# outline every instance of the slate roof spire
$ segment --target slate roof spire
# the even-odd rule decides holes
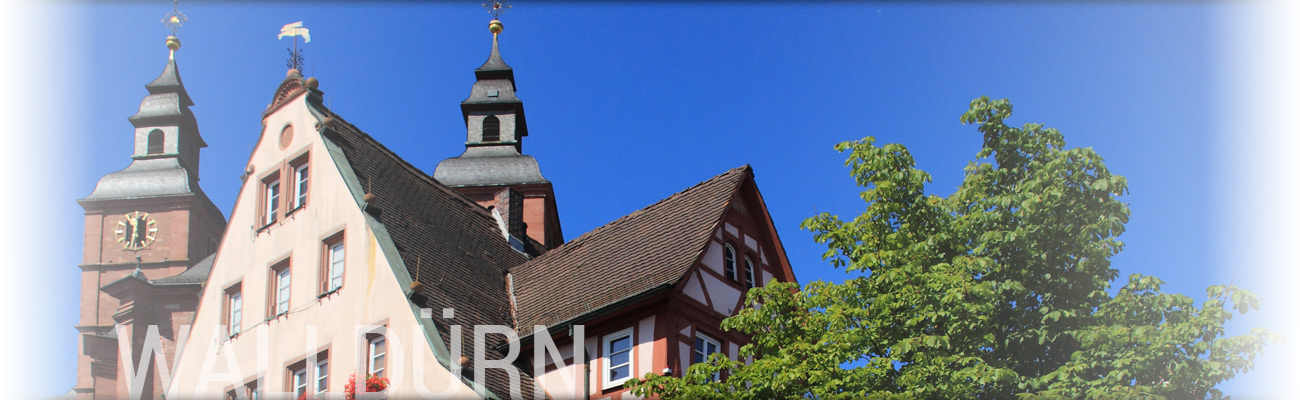
[[[162,74],[153,81],[145,86],[151,94],[176,93],[181,100],[180,104],[186,107],[192,106],[193,102],[188,95],[181,81],[175,59],[175,53],[181,46],[179,39],[174,36],[168,36],[166,40],[166,44],[169,50],[169,55],[168,62]]]
[[[500,20],[493,19],[488,26],[493,36],[492,50],[488,60],[474,71],[476,80],[471,89],[471,94],[461,105],[467,136],[465,152],[459,156],[445,160],[439,164],[433,176],[441,182],[452,187],[469,186],[498,186],[515,184],[548,183],[542,176],[536,160],[522,153],[522,138],[528,134],[522,101],[515,95],[516,88],[512,68],[504,62],[500,52],[499,37],[504,27]]]
[[[487,61],[481,66],[475,70],[475,75],[478,80],[500,79],[507,79],[514,85],[514,77],[512,68],[504,62],[501,56],[499,46],[499,35],[503,29],[503,25],[497,18],[490,22],[489,28],[493,35],[493,40],[491,53]]]
[[[491,52],[486,62],[474,70],[475,78],[469,97],[460,103],[466,131],[465,151],[461,155],[443,160],[436,167],[433,176],[439,182],[455,189],[485,207],[496,207],[495,193],[507,188],[519,192],[525,199],[523,222],[528,236],[548,248],[558,246],[563,243],[552,183],[542,175],[537,159],[522,152],[522,140],[528,133],[523,103],[517,96],[513,70],[502,58],[500,44],[500,36],[504,25],[495,17],[488,25],[493,37]],[[496,17],[510,6],[498,1],[483,4]]]
[[[141,102],[138,112],[128,119],[134,127],[134,143],[133,162],[125,169],[102,177],[91,195],[80,201],[178,196],[201,194],[197,184],[200,148],[208,147],[199,133],[195,117],[189,108],[194,104],[183,85],[174,53],[180,48],[180,40],[174,36],[168,36],[165,42],[170,54],[162,74],[144,86],[149,93]],[[221,215],[219,211],[212,215]]]

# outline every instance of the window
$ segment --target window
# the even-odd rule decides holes
[[[367,360],[367,368],[368,374],[373,375],[378,377],[382,377],[386,366],[386,341],[384,335],[375,335],[369,342],[369,348]]]
[[[146,154],[152,155],[155,154],[160,154],[164,152],[164,134],[161,130],[155,129],[148,134],[147,139],[147,145]]]
[[[226,301],[225,303],[227,311],[225,321],[231,337],[238,335],[242,329],[241,323],[242,319],[242,298],[239,283],[227,289],[226,294]]]
[[[290,387],[292,390],[293,395],[295,399],[300,397],[307,393],[310,382],[308,378],[308,371],[305,366],[291,370],[291,376]]]
[[[260,400],[263,398],[261,389],[257,383],[257,381],[253,381],[246,386],[249,400]]]
[[[605,337],[603,343],[603,350],[605,357],[603,364],[604,388],[608,389],[618,385],[629,379],[632,375],[632,329],[628,328]]]
[[[696,334],[692,360],[692,365],[706,362],[710,355],[720,352],[720,343],[704,335]],[[720,375],[716,372],[713,377],[714,382],[720,380]]]
[[[746,277],[745,285],[747,289],[753,289],[755,286],[755,272],[753,264],[750,258],[746,257],[744,260],[744,265]]]
[[[736,268],[736,263],[735,252],[729,244],[724,244],[724,273],[727,278],[733,281],[737,281]]]
[[[287,386],[292,392],[294,400],[307,395],[314,395],[326,392],[328,388],[328,365],[327,352],[322,352],[316,356],[315,362],[310,358],[295,363],[288,368],[289,372]]]
[[[303,164],[294,166],[294,180],[295,184],[294,191],[294,196],[292,204],[292,209],[297,209],[305,205],[307,201],[308,183],[309,178],[308,171],[308,165],[304,163]]]
[[[327,391],[328,387],[328,360],[323,358],[318,359],[315,369],[315,393],[319,394]]]
[[[343,281],[343,277],[345,262],[345,253],[344,234],[341,232],[332,236],[324,241],[324,248],[322,260],[324,264],[321,269],[322,276],[321,294],[327,294],[333,292],[341,288]]]
[[[275,317],[287,314],[289,310],[290,288],[291,283],[290,268],[290,262],[287,260],[272,267],[270,285],[271,291],[269,305],[268,315]]]
[[[496,116],[488,115],[483,121],[482,142],[495,142],[500,141],[500,121]]]
[[[264,226],[276,222],[279,209],[280,195],[280,184],[278,172],[264,181],[264,200],[265,202],[263,210],[264,214]]]

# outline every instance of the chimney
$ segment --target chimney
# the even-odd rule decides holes
[[[503,220],[506,230],[509,235],[522,241],[525,237],[526,233],[523,218],[523,197],[521,193],[510,188],[506,188],[495,193],[495,209]]]

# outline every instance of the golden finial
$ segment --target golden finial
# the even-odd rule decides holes
[[[175,35],[178,28],[182,26],[187,19],[184,13],[178,11],[178,0],[174,0],[173,10],[165,15],[162,21],[170,30],[172,34],[168,36],[165,43],[169,50],[169,59],[174,58],[174,52],[179,49],[181,45],[179,40]]]
[[[495,35],[503,31],[503,25],[499,20],[500,15],[512,7],[509,3],[497,0],[488,2],[482,4],[482,6],[487,9],[489,13],[493,15],[494,19],[490,22],[489,27],[490,31]]]

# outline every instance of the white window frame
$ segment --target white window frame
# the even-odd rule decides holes
[[[334,291],[340,289],[343,283],[343,276],[345,265],[345,259],[346,255],[345,248],[345,241],[341,238],[336,242],[327,242],[326,254],[327,280],[325,293],[329,293]]]
[[[722,354],[722,343],[706,335],[697,332],[695,336],[696,341],[692,346],[692,356],[690,365],[705,362],[713,354]],[[712,353],[706,353],[709,345],[713,345],[715,351]],[[720,380],[720,373],[715,373],[713,379],[715,382]],[[695,358],[698,355],[702,356],[700,362],[696,362]],[[702,344],[706,347],[702,349],[696,346]]]
[[[295,370],[291,371],[291,389],[294,397],[292,398],[296,399],[304,394],[306,394],[311,380],[307,378],[309,370],[305,364],[302,369]]]
[[[738,281],[738,276],[736,258],[736,253],[733,247],[728,244],[724,243],[724,263],[723,267],[724,271],[724,276],[731,281]],[[728,259],[727,255],[731,255],[730,259]],[[730,265],[730,271],[728,271],[728,265]]]
[[[604,382],[603,389],[609,389],[620,385],[635,375],[634,366],[634,349],[636,345],[635,339],[633,335],[633,329],[630,327],[604,336],[602,343],[602,370],[601,381]],[[628,360],[626,364],[612,365],[612,343],[623,338],[627,339],[629,343],[628,348],[620,353],[625,352],[628,354]],[[628,375],[624,378],[613,380],[610,379],[612,369],[624,367],[628,367]]]
[[[297,209],[306,205],[307,199],[307,191],[309,188],[309,163],[304,163],[294,167],[294,196],[292,209]]]
[[[274,310],[275,312],[274,317],[287,314],[289,310],[289,302],[291,291],[291,279],[290,270],[291,266],[287,265],[275,272],[275,283],[276,281],[275,298],[276,301]]]
[[[277,221],[277,216],[279,209],[280,185],[280,180],[277,176],[275,179],[265,182],[265,189],[264,221],[264,225],[268,225]]]
[[[755,279],[755,268],[753,263],[750,257],[746,256],[744,259],[745,266],[746,282],[745,284],[747,289],[752,289],[757,286]]]
[[[386,370],[386,364],[388,360],[386,356],[387,352],[387,348],[386,337],[383,335],[377,335],[376,337],[369,340],[368,343],[367,364],[367,374],[382,377],[382,373]],[[376,370],[376,359],[382,357],[384,365]],[[377,344],[382,344],[384,345],[383,352],[376,354],[376,350]]]
[[[227,292],[228,310],[227,319],[229,334],[232,337],[238,335],[242,329],[242,287],[241,289]]]
[[[329,371],[328,370],[328,358],[318,360],[314,368],[315,377],[313,381],[314,393],[319,394],[327,392],[328,390]]]

